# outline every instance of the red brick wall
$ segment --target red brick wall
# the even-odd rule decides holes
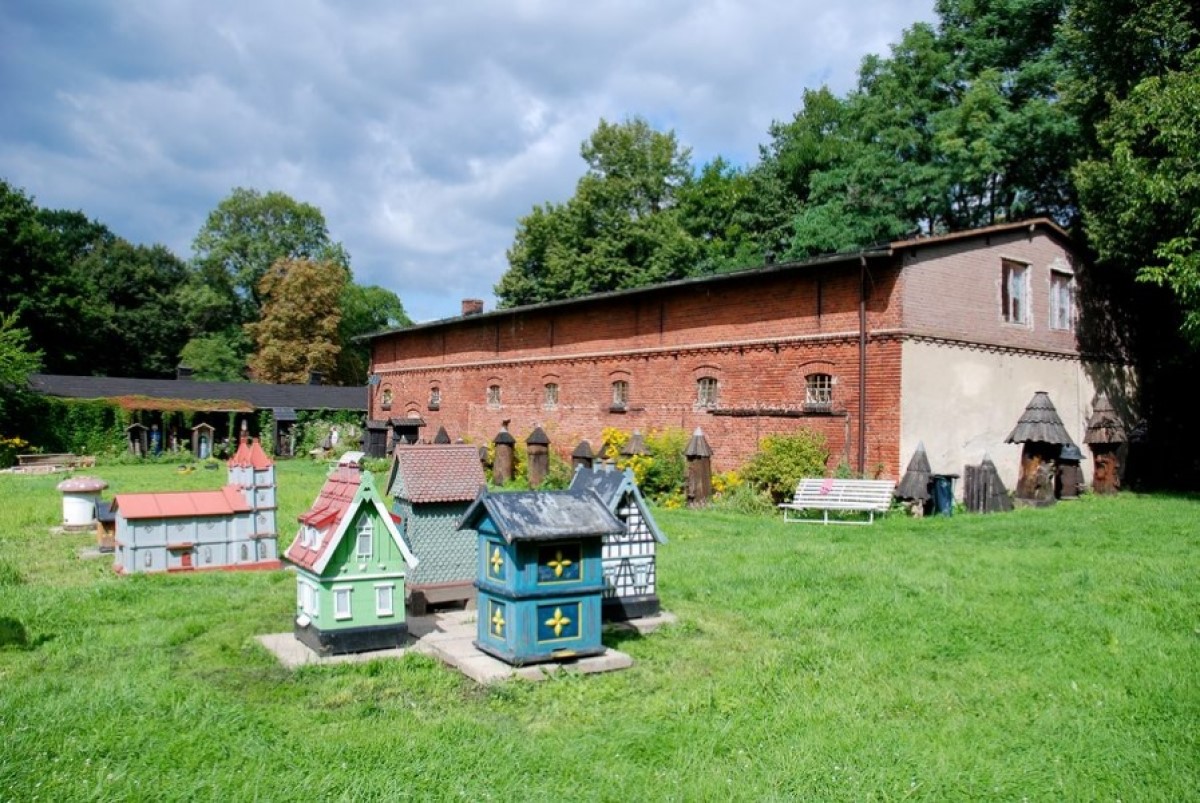
[[[483,442],[493,439],[505,418],[519,440],[540,424],[564,456],[584,437],[598,449],[603,427],[648,431],[667,427],[702,428],[712,448],[717,471],[744,464],[762,436],[808,427],[825,434],[832,454],[830,470],[843,460],[857,466],[859,377],[858,311],[859,265],[852,263],[783,270],[454,322],[397,333],[374,341],[373,371],[382,377],[372,403],[372,419],[418,411],[428,423],[427,437],[444,425],[451,437]],[[865,469],[895,478],[898,472],[900,341],[881,335],[868,343],[868,405]],[[805,375],[824,372],[834,376],[834,416],[718,415],[697,407],[697,380],[704,375],[718,379],[718,410],[800,412],[805,398]],[[896,328],[902,308],[892,296],[897,274],[889,264],[876,261],[869,270],[868,328],[874,332]],[[611,412],[611,382],[627,380],[630,389],[626,412]],[[559,384],[559,401],[555,410],[543,407],[544,384]],[[490,409],[485,401],[488,384],[501,385],[501,406]],[[384,387],[393,391],[393,408],[385,414],[376,407]],[[441,391],[440,410],[428,410],[429,388],[436,385]]]

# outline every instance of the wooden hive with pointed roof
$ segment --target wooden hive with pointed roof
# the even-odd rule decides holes
[[[1084,442],[1092,449],[1094,462],[1093,473],[1093,492],[1100,494],[1112,494],[1120,490],[1121,457],[1120,450],[1129,440],[1124,426],[1106,394],[1098,393],[1093,401],[1093,411],[1087,422]]]
[[[406,573],[420,564],[405,543],[373,481],[371,473],[361,469],[362,452],[347,452],[327,478],[312,506],[298,517],[300,528],[284,557],[297,568],[297,596],[294,632],[297,639],[321,655],[361,652],[400,646],[406,640],[407,628],[404,588]]]
[[[458,521],[486,483],[476,447],[468,444],[405,445],[395,446],[386,490],[397,525],[405,541],[421,562],[408,576],[406,586],[411,613],[422,615],[428,606],[454,602],[470,605],[475,599],[476,541],[474,533],[458,531]]]
[[[1064,446],[1074,445],[1047,392],[1037,391],[1024,410],[1005,442],[1023,444],[1020,471],[1015,494],[1016,498],[1026,504],[1043,505],[1053,504],[1055,500],[1056,463]]]

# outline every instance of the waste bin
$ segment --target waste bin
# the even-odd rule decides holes
[[[954,480],[960,475],[954,474],[932,474],[932,492],[933,510],[934,514],[952,516],[954,501]]]

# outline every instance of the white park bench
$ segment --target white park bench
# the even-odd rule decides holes
[[[778,505],[784,510],[785,521],[857,524],[872,524],[876,512],[883,513],[889,510],[896,482],[889,480],[839,479],[806,478],[799,481],[792,501]],[[830,511],[868,514],[868,519],[829,519]],[[804,518],[791,514],[806,511],[822,511],[822,518]]]

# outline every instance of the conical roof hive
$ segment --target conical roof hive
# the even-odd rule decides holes
[[[1047,393],[1039,390],[1034,395],[1019,419],[1017,424],[1004,442],[1009,443],[1020,443],[1037,442],[1061,445],[1065,445],[1073,443]]]
[[[900,483],[895,492],[896,498],[920,501],[927,501],[930,497],[931,469],[923,442],[919,442],[915,452]]]
[[[1088,420],[1084,440],[1085,444],[1119,444],[1127,441],[1127,435],[1123,426],[1106,394],[1100,392],[1093,401],[1093,411]]]

